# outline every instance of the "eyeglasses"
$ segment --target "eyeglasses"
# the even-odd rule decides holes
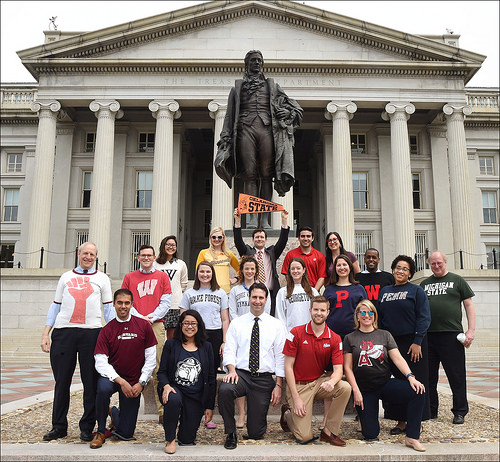
[[[396,266],[395,269],[397,271],[402,271],[406,273],[410,272],[410,269],[406,267],[404,267]]]
[[[326,242],[330,243],[333,243],[338,242],[338,239],[336,238],[331,238],[333,239],[330,239]]]
[[[139,255],[140,258],[145,259],[150,259],[154,258],[154,255],[149,254],[145,255],[141,254],[143,255]]]
[[[359,311],[359,314],[362,316],[366,316],[367,312],[369,316],[373,316],[374,315],[374,311],[366,311],[362,310],[364,311]]]
[[[196,327],[198,326],[198,322],[194,321],[194,322],[185,321],[181,324],[185,327]]]
[[[224,238],[224,236],[218,236],[212,235],[211,238],[213,240],[223,240]]]

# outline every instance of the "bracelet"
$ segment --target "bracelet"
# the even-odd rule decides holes
[[[277,383],[275,385],[281,388],[283,387]]]
[[[406,379],[409,380],[410,377],[414,377],[415,379],[415,375],[411,372],[406,375]]]

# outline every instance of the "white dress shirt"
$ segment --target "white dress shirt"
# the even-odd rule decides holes
[[[262,373],[266,372],[273,373],[279,377],[284,377],[284,360],[283,349],[286,336],[285,330],[283,324],[275,318],[264,312],[259,317],[259,368],[257,372]],[[254,323],[255,316],[250,312],[235,319],[230,323],[226,336],[226,340],[223,357],[223,366],[232,365],[237,369],[241,369],[249,371],[249,356],[251,335]]]

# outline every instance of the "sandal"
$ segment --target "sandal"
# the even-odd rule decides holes
[[[205,423],[205,427],[208,429],[213,429],[217,428],[217,425],[211,421]]]

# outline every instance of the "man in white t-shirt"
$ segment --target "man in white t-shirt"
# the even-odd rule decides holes
[[[102,325],[101,318],[101,303],[103,308],[106,323],[114,317],[111,286],[108,276],[94,268],[98,252],[94,243],[86,242],[80,246],[78,253],[79,266],[63,274],[58,283],[54,300],[48,312],[45,328],[42,335],[41,347],[43,352],[50,353],[50,360],[55,382],[52,418],[52,429],[44,435],[43,440],[50,441],[67,436],[68,421],[67,414],[70,402],[70,388],[77,358],[79,362],[81,379],[83,384],[83,399],[84,413],[79,422],[80,438],[84,441],[91,441],[96,420],[95,403],[98,374],[95,369],[94,354],[95,345]],[[52,327],[52,346],[49,336]]]

